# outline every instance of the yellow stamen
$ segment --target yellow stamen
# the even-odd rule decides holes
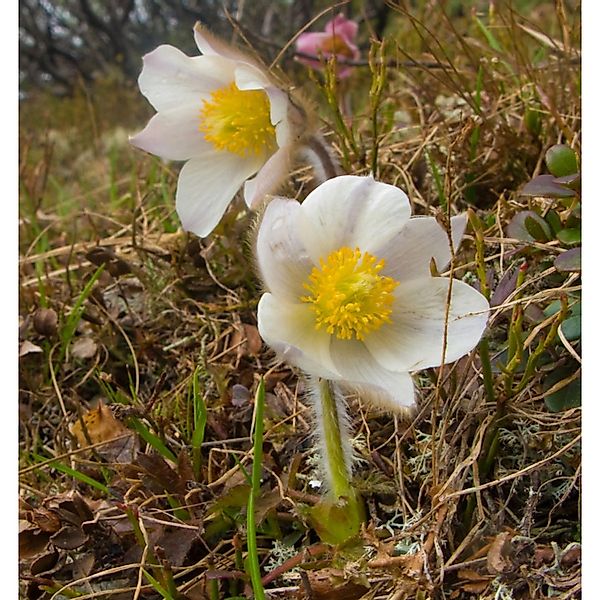
[[[340,339],[353,339],[364,340],[365,335],[380,328],[385,323],[391,322],[393,291],[398,284],[394,279],[380,274],[386,262],[366,252],[364,254],[357,248],[353,250],[345,246],[329,255],[326,260],[320,259],[320,267],[314,267],[304,286],[311,294],[300,299],[310,304],[316,315],[315,329],[325,328],[328,333]]]
[[[210,99],[204,102],[200,114],[199,130],[203,133],[206,140],[219,150],[224,150],[245,157],[253,155],[258,156],[274,150],[276,146],[275,129],[270,120],[270,104],[267,94],[262,90],[241,90],[233,83],[226,87],[220,88],[212,92]]]

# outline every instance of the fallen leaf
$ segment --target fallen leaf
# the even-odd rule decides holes
[[[306,571],[307,577],[310,587],[310,597],[316,600],[357,600],[363,597],[368,590],[366,586],[351,581],[344,581],[342,570],[331,568],[327,568],[316,571]]]
[[[71,347],[71,354],[74,358],[81,359],[87,359],[91,358],[96,354],[97,350],[97,344],[91,337],[86,336],[76,339],[78,340],[74,341]]]
[[[59,559],[59,554],[54,548],[37,557],[31,564],[30,567],[30,574],[33,576],[38,576],[43,573],[47,573],[55,568]]]
[[[19,535],[19,558],[23,560],[24,559],[32,558],[45,550],[49,541],[49,534],[45,532],[40,531],[38,527],[35,525],[26,521],[21,521],[19,524],[20,528]]]
[[[43,352],[42,348],[26,340],[21,344],[19,351],[19,357],[22,357],[28,354],[35,353],[39,353]]]
[[[507,532],[499,533],[492,542],[487,555],[487,565],[488,571],[492,574],[499,574],[504,573],[512,569],[513,567],[510,557],[512,553],[511,533]]]
[[[242,323],[239,329],[236,329],[232,337],[232,346],[236,347],[238,357],[249,356],[254,356],[258,355],[262,347],[262,341],[256,326]]]
[[[114,417],[110,407],[106,405],[101,401],[95,409],[91,409],[71,425],[70,430],[71,434],[76,437],[80,447],[85,447],[89,445],[84,432],[84,426],[87,431],[89,438],[93,444],[112,440],[125,434],[129,434],[133,435],[133,433]]]
[[[65,526],[51,537],[50,540],[56,547],[67,550],[72,550],[80,547],[88,541],[88,536],[79,527],[73,526]]]

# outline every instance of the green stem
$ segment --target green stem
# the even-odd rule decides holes
[[[252,483],[247,506],[247,544],[248,548],[247,567],[250,574],[255,600],[265,600],[265,593],[261,579],[256,534],[255,506],[260,490],[260,481],[262,465],[263,419],[265,392],[264,380],[261,378],[255,397],[254,420]]]
[[[340,417],[337,404],[329,381],[320,378],[319,384],[322,418],[323,452],[326,463],[326,471],[330,477],[329,486],[330,491],[337,499],[354,497],[354,492],[350,482],[350,467],[347,463],[342,436],[342,430],[340,424]]]

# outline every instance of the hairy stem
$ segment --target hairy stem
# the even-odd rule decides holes
[[[350,483],[351,471],[350,459],[346,450],[349,445],[347,440],[348,434],[345,420],[345,414],[340,414],[344,409],[340,402],[336,402],[335,394],[329,381],[320,378],[319,387],[321,406],[322,447],[323,458],[326,463],[325,470],[328,475],[330,492],[337,498],[349,498],[354,494]]]

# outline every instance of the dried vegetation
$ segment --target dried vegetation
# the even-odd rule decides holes
[[[350,398],[358,463],[354,481],[366,504],[367,521],[359,544],[337,549],[321,544],[302,507],[315,503],[319,479],[311,452],[311,419],[300,374],[275,361],[257,334],[255,309],[260,290],[253,274],[250,237],[254,217],[236,202],[214,234],[202,241],[180,231],[173,201],[177,168],[128,147],[126,133],[140,128],[149,112],[135,89],[120,85],[118,103],[110,86],[93,88],[71,99],[31,98],[21,106],[20,183],[20,567],[22,595],[27,598],[242,598],[252,596],[244,561],[247,548],[246,505],[251,482],[253,396],[260,376],[266,384],[262,478],[257,508],[257,534],[264,588],[270,598],[470,599],[577,598],[580,594],[580,550],[579,265],[554,261],[579,245],[575,233],[580,222],[579,195],[521,195],[524,184],[548,170],[543,157],[550,146],[561,142],[580,152],[579,6],[545,2],[493,3],[480,12],[461,9],[461,3],[418,2],[418,10],[391,1],[384,45],[373,42],[369,60],[356,68],[351,88],[335,87],[318,73],[311,80],[290,58],[286,66],[320,104],[324,130],[348,173],[369,173],[406,190],[417,214],[434,214],[444,223],[449,215],[469,209],[471,223],[452,272],[490,295],[493,310],[484,344],[456,364],[419,373],[419,413],[409,422]],[[303,199],[314,184],[309,168],[295,171],[283,192]],[[518,216],[531,210],[549,229]]]

